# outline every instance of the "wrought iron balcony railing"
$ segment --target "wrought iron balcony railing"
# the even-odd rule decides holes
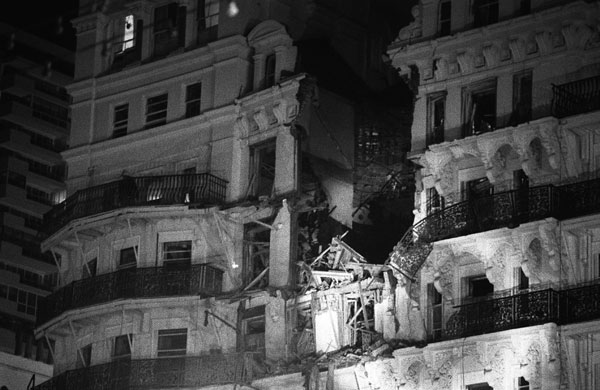
[[[600,319],[600,281],[597,280],[590,284],[571,287],[560,290],[549,288],[537,291],[530,291],[507,296],[501,296],[482,301],[466,303],[456,307],[457,311],[449,318],[442,333],[442,339],[447,340],[542,324],[552,322],[561,325]]]
[[[192,204],[216,204],[224,201],[226,194],[226,181],[208,173],[196,174],[136,177],[125,177],[119,180],[80,190],[70,196],[63,202],[57,205],[44,216],[45,224],[45,229],[49,234],[54,232],[73,220],[125,207],[157,205]]]
[[[221,293],[223,271],[210,265],[203,264],[179,268],[158,267],[138,268],[129,268],[76,281],[59,289],[45,298],[39,306],[37,318],[38,324],[42,324],[66,311],[121,299],[147,298],[177,296],[190,296],[194,295],[213,296]]]
[[[600,76],[596,76],[559,85],[552,85],[553,92],[552,105],[552,115],[558,118],[584,113],[600,109]]]
[[[244,384],[266,376],[263,355],[259,353],[243,352],[242,353],[222,354],[203,356],[192,356],[134,360],[122,359],[108,363],[67,371],[33,388],[35,390],[78,390],[82,389],[111,390],[182,388],[199,388],[205,386],[232,384]]]
[[[488,196],[461,202],[447,207],[423,219],[408,229],[394,249],[390,258],[406,276],[414,278],[429,254],[435,241],[506,227],[515,227],[522,223],[539,220],[551,217],[561,220],[600,212],[600,178],[561,186],[547,185],[503,192]]]

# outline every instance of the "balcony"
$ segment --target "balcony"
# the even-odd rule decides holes
[[[506,296],[499,296],[483,301],[466,303],[455,307],[459,310],[450,317],[442,334],[442,339],[449,340],[529,326],[539,325],[550,322],[562,325],[600,319],[600,281],[595,281],[589,284],[570,287],[562,290],[555,290],[551,288],[537,291],[532,291]]]
[[[214,296],[221,292],[223,271],[215,267],[204,264],[181,268],[150,267],[146,268],[129,268],[76,281],[58,290],[45,298],[43,304],[39,305],[38,324],[42,324],[61,314],[66,311],[109,302],[121,299],[154,298],[163,297],[200,295],[205,296]]]
[[[121,208],[142,206],[188,204],[217,204],[225,201],[226,189],[226,181],[208,173],[197,174],[135,177],[124,177],[123,179],[84,189],[78,191],[56,206],[44,216],[45,222],[45,230],[51,234],[73,220]]]
[[[501,228],[513,228],[522,223],[536,221],[551,217],[562,220],[600,212],[600,179],[586,181],[560,186],[548,185],[504,192],[454,204],[423,219],[408,229],[394,250],[392,260],[407,277],[414,278],[431,251],[433,242]]]
[[[35,390],[58,390],[83,389],[112,390],[166,388],[198,388],[206,386],[247,383],[266,376],[265,370],[260,369],[264,364],[262,354],[244,352],[240,353],[223,354],[204,356],[192,356],[165,358],[128,360],[124,359],[84,368],[67,371],[33,388]]]
[[[600,76],[596,76],[559,85],[552,85],[553,92],[552,105],[552,115],[558,118],[563,118],[568,116],[580,114],[600,109]]]

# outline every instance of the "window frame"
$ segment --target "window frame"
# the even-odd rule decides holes
[[[445,125],[446,107],[447,91],[441,91],[439,92],[435,92],[427,95],[427,122],[426,145],[427,146],[444,142],[445,138]],[[436,125],[437,120],[436,118],[439,112],[437,106],[441,101],[442,107],[441,123]]]
[[[154,95],[146,99],[146,104],[145,117],[146,121],[145,125],[145,129],[149,129],[167,124],[168,104],[168,92]],[[161,100],[152,101],[155,99],[159,99]]]
[[[112,138],[116,138],[121,137],[127,135],[129,114],[129,103],[122,103],[114,106],[113,111],[113,127]],[[118,119],[119,114],[123,114],[124,111],[124,118]]]
[[[156,349],[157,357],[171,357],[184,356],[187,354],[188,328],[177,328],[175,329],[164,329],[158,330],[157,335],[157,345]],[[185,344],[185,347],[181,348],[166,348],[161,350],[161,339],[165,340],[165,338],[169,339],[170,337],[174,339],[182,344]],[[182,339],[176,340],[177,337],[182,338],[185,334],[185,338],[183,343],[181,343]]]
[[[91,366],[92,344],[93,343],[90,343],[86,345],[79,348],[78,347],[76,366],[77,369],[82,368],[86,368]]]
[[[496,129],[498,120],[498,97],[497,78],[490,78],[472,84],[462,88],[462,111],[463,137],[471,136],[493,131]],[[494,95],[493,119],[493,123],[487,122],[489,129],[480,128],[483,124],[475,125],[478,113],[476,105],[476,100],[480,100],[485,95]],[[483,122],[483,119],[479,119]]]
[[[276,68],[277,66],[276,53],[271,53],[265,56],[264,67],[264,83],[265,89],[275,85],[277,81],[276,76]]]
[[[111,358],[114,360],[122,360],[131,359],[133,346],[133,335],[129,333],[130,334],[119,335],[114,337],[113,342],[111,354]],[[120,345],[125,345],[127,352],[117,354]],[[127,341],[123,344],[123,340]]]
[[[93,277],[97,275],[97,265],[98,261],[97,257],[95,257],[89,260],[86,260],[82,268],[82,280],[87,279]]]
[[[191,84],[186,85],[186,96],[185,100],[186,106],[185,117],[188,118],[200,115],[201,113],[202,91],[202,82],[196,82]],[[190,94],[191,89],[198,87],[198,96],[191,97]]]
[[[137,267],[139,252],[139,246],[135,245],[131,246],[125,247],[119,250],[119,256],[117,269],[124,269],[135,268]],[[123,263],[123,255],[124,253],[128,253],[131,249],[131,252],[132,250],[134,262],[128,261],[130,262]]]
[[[439,5],[438,22],[438,33],[439,37],[451,35],[452,7],[452,0],[442,0]],[[449,9],[448,12],[449,14],[447,18],[443,18],[444,9],[442,8],[448,4]]]
[[[163,267],[187,267],[191,266],[192,257],[193,249],[193,240],[180,240],[178,241],[166,241],[162,242],[162,263]],[[167,246],[171,245],[184,244],[189,245],[189,250],[176,250],[172,251],[167,249]],[[189,256],[184,256],[180,258],[176,258],[168,259],[170,254],[179,254],[182,253],[189,253]]]

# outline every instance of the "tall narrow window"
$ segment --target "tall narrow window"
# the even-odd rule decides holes
[[[131,355],[132,335],[130,334],[126,334],[115,337],[113,347],[112,355],[113,359],[130,359]]]
[[[156,8],[154,12],[154,56],[163,56],[168,54],[176,48],[184,46],[185,42],[186,7],[181,7],[174,2],[169,4]]]
[[[451,1],[444,1],[440,3],[439,16],[439,36],[445,36],[451,34]]]
[[[135,33],[134,35],[135,28],[134,15],[127,15],[124,20],[123,32],[123,36],[122,51],[129,49],[134,47],[134,39]]]
[[[198,82],[187,86],[186,89],[186,118],[188,118],[199,115],[201,111],[201,83]]]
[[[265,62],[265,87],[269,87],[274,85],[275,84],[276,62],[276,57],[274,53],[267,56]]]
[[[126,268],[135,267],[137,263],[136,253],[138,250],[137,246],[125,248],[120,251],[119,262],[119,268]]]
[[[163,265],[167,267],[183,267],[191,265],[191,261],[192,241],[177,241],[175,242],[167,242],[163,243]]]
[[[265,345],[265,305],[249,309],[244,312],[242,321],[243,347],[244,351],[264,351]]]
[[[202,45],[217,39],[220,8],[219,10],[219,0],[198,0],[197,7],[198,33],[198,44]]]
[[[256,196],[271,196],[273,189],[275,174],[275,164],[276,160],[275,145],[275,140],[270,140],[251,147],[250,151],[251,163],[251,167],[249,187],[250,193]]]
[[[498,22],[499,12],[499,0],[475,0],[473,4],[474,27],[479,27],[489,25]]]
[[[529,383],[524,377],[519,377],[517,380],[517,390],[530,390]]]
[[[428,96],[428,110],[427,127],[426,144],[427,146],[443,142],[444,140],[445,107],[446,99],[446,91],[441,93],[435,93]]]
[[[594,253],[592,257],[591,272],[591,279],[594,280],[596,279],[600,279],[600,253]]]
[[[496,79],[491,79],[463,88],[462,94],[463,96],[463,119],[464,127],[463,135],[468,136],[475,135],[495,130],[496,124]]]
[[[445,205],[445,201],[443,197],[440,196],[435,188],[428,188],[427,191],[427,202],[426,209],[427,215],[430,215],[444,209]]]
[[[123,136],[127,134],[128,120],[128,103],[127,103],[116,106],[114,109],[113,130],[113,138],[117,138]]]
[[[187,347],[187,328],[178,329],[158,330],[157,357],[185,356]]]
[[[518,73],[513,76],[513,111],[510,125],[514,126],[531,120],[532,108],[532,73],[529,69],[528,71]]]
[[[146,124],[145,128],[147,129],[155,127],[162,125],[166,123],[167,113],[168,98],[168,94],[162,94],[148,99],[146,109]]]
[[[79,349],[77,359],[76,368],[80,368],[89,367],[91,363],[92,344],[89,344]]]
[[[94,258],[86,263],[83,268],[82,277],[84,279],[92,277],[96,275],[97,269],[97,258]]]
[[[432,282],[427,287],[428,291],[429,313],[429,320],[430,336],[433,341],[441,339],[442,335],[443,311],[443,301],[442,296],[436,289]]]
[[[525,290],[529,288],[529,278],[526,276],[521,267],[519,267],[517,273],[518,271],[518,289],[521,290]]]

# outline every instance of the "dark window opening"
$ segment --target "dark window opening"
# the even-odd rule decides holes
[[[181,7],[176,3],[171,3],[166,5],[156,8],[154,12],[154,56],[163,56],[168,54],[174,50],[185,45],[186,7]]]
[[[434,144],[440,143],[444,141],[444,132],[445,112],[446,94],[445,92],[441,94],[437,93],[428,97],[428,119],[427,128],[426,145],[428,146]]]
[[[518,276],[518,286],[519,290],[525,290],[529,288],[529,279],[525,274],[523,271],[523,269],[519,267]]]
[[[264,352],[265,346],[265,306],[263,305],[246,310],[243,314],[242,323],[243,336],[242,345],[242,350],[249,351]]]
[[[513,111],[511,116],[510,125],[515,126],[521,123],[530,121],[532,116],[532,71],[527,71],[514,75],[513,80]]]
[[[187,347],[187,328],[181,328],[179,329],[159,330],[158,333],[157,356],[161,357],[182,356],[186,355]]]
[[[430,307],[429,322],[430,333],[430,337],[434,340],[440,340],[442,336],[443,312],[443,299],[441,294],[440,294],[432,283],[427,285],[428,293],[428,299]]]
[[[120,251],[119,264],[119,268],[124,268],[135,267],[137,263],[137,258],[136,254],[138,250],[138,246],[131,247],[125,248]]]
[[[498,0],[475,0],[473,4],[474,27],[480,27],[492,24],[498,22],[499,12],[499,4]]]
[[[219,0],[198,0],[197,5],[197,24],[198,30],[197,41],[198,45],[204,45],[217,39],[218,35],[219,11],[220,11]]]
[[[113,138],[117,138],[123,136],[127,134],[128,118],[128,103],[127,103],[114,107],[113,132]]]
[[[493,186],[489,181],[487,177],[477,179],[467,182],[465,187],[465,192],[462,198],[466,200],[471,200],[483,198],[493,195],[494,191]]]
[[[439,36],[445,36],[451,34],[451,1],[445,1],[440,4],[439,19]]]
[[[261,224],[249,223],[244,226],[244,253],[243,276],[243,282],[246,287],[253,282],[252,289],[258,289],[265,288],[268,284],[268,273],[267,268],[269,264],[270,239],[271,229]],[[272,222],[271,220],[260,221],[267,224]]]
[[[445,207],[445,199],[441,196],[440,196],[435,188],[427,189],[427,202],[426,209],[427,215],[430,215],[444,209]]]
[[[89,367],[91,363],[91,359],[92,345],[90,344],[79,349],[79,351],[77,359],[76,368],[80,368]]]
[[[186,87],[186,112],[185,116],[188,118],[199,115],[201,111],[201,83],[194,83]]]
[[[469,279],[469,297],[476,298],[484,297],[493,294],[494,290],[494,287],[485,276],[479,276],[475,277]]]
[[[190,267],[191,261],[192,241],[187,241],[167,242],[163,243],[163,265],[167,267]]]
[[[168,99],[168,94],[163,94],[147,99],[146,112],[146,123],[145,128],[147,129],[155,127],[166,124],[167,115]]]
[[[97,271],[97,258],[94,258],[86,263],[83,268],[82,277],[84,279],[92,277],[96,275]]]
[[[270,197],[272,194],[275,176],[276,150],[276,144],[274,139],[251,147],[250,151],[251,163],[251,171],[249,187],[250,193],[258,197],[261,196],[265,196]]]
[[[265,88],[271,87],[275,84],[276,68],[276,58],[275,54],[271,54],[266,57],[265,64]]]
[[[126,334],[115,337],[114,342],[113,351],[112,355],[113,359],[131,359],[131,352],[132,334]]]

